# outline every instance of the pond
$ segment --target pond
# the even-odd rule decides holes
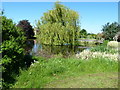
[[[28,49],[28,50],[30,54],[31,55],[36,56],[40,56],[49,58],[53,56],[54,55],[61,54],[65,57],[67,57],[81,52],[86,49],[90,49],[90,47],[88,46],[75,46],[67,45],[61,46],[57,46],[43,45],[40,43],[38,43],[35,39],[32,43],[33,46],[31,47],[31,45],[27,46],[31,48],[31,49]],[[31,40],[29,43],[30,45]],[[33,43],[34,41],[34,45]]]

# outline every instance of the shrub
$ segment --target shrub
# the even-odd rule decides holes
[[[92,52],[88,50],[85,50],[79,54],[76,55],[77,58],[80,58],[84,60],[89,60],[93,58],[106,58],[110,60],[114,60],[117,61],[118,59],[118,54],[114,53],[115,54],[108,54],[105,52]]]
[[[91,48],[90,50],[94,52],[98,51],[103,52],[105,52],[107,49],[107,45],[108,41],[104,41],[103,44],[99,45],[96,46]]]
[[[3,76],[2,74],[3,87],[7,88],[11,85],[9,84],[12,83],[15,81],[14,76],[14,75],[19,73],[19,68],[23,66],[24,64],[24,57],[25,53],[23,52],[25,52],[23,47],[24,47],[25,42],[26,38],[25,39],[24,35],[23,31],[22,33],[20,29],[16,27],[12,20],[13,19],[9,19],[4,16],[2,16],[0,17],[2,20],[2,42],[1,46],[2,50],[1,48],[2,58],[2,72]]]
[[[116,33],[120,31],[120,27],[119,23],[115,22],[111,24],[109,23],[108,23],[105,25],[103,27],[102,32],[103,30],[103,35],[106,41],[107,40],[113,40],[113,38],[116,34]]]
[[[118,42],[116,41],[110,41],[109,43],[108,41],[107,47],[116,48],[118,48]]]
[[[108,41],[104,41],[104,43],[100,45],[98,45],[94,47],[91,48],[90,51],[95,52],[99,52],[112,53],[113,54],[118,52],[118,49],[114,49],[110,48],[107,47]]]

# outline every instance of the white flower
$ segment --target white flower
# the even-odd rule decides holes
[[[117,53],[113,54],[108,54],[105,52],[93,52],[86,50],[85,50],[79,54],[76,54],[76,57],[79,58],[86,60],[90,59],[91,58],[100,58],[98,57],[106,58],[117,61],[118,59],[118,53],[116,54]]]
[[[80,55],[78,54],[76,54],[76,56],[78,59]]]
[[[107,46],[110,47],[117,48],[118,46],[118,42],[116,41],[112,41],[108,42]]]
[[[34,66],[33,62],[31,65],[32,66]]]
[[[35,63],[39,63],[37,60]]]
[[[35,59],[34,62],[36,62]]]

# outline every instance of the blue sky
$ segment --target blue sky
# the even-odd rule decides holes
[[[101,32],[102,26],[106,24],[108,22],[112,23],[113,22],[118,22],[118,3],[116,2],[62,2],[62,4],[68,7],[73,10],[77,11],[79,13],[80,17],[79,17],[81,29],[85,29],[90,33],[97,33]],[[4,2],[3,1],[2,6],[5,11],[5,16],[7,16],[9,18],[14,19],[12,20],[16,23],[18,23],[18,21],[25,19],[30,20],[28,21],[32,24],[30,25],[35,25],[35,20],[36,20],[40,19],[44,12],[46,12],[54,7],[54,2],[15,2]]]
[[[120,0],[60,0],[58,1],[65,2],[116,2],[120,1]],[[2,0],[2,2],[55,2],[57,0]]]

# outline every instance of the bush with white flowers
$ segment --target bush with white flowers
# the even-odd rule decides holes
[[[108,41],[107,47],[116,48],[118,48],[118,42],[116,41],[110,41],[109,43]]]
[[[94,58],[100,58],[98,57],[106,58],[110,60],[114,60],[117,61],[118,59],[118,53],[112,54],[108,54],[105,52],[92,52],[88,50],[85,50],[79,54],[76,54],[76,57],[79,58],[80,58],[84,60],[88,60]]]

